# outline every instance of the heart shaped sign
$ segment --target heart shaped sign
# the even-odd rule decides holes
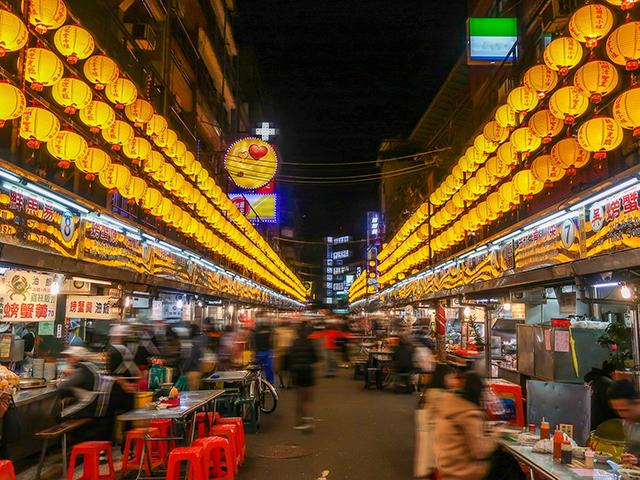
[[[250,156],[256,160],[258,160],[265,156],[268,152],[268,148],[267,147],[263,145],[251,144],[249,147],[248,151]]]

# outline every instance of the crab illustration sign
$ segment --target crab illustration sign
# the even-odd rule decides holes
[[[57,296],[51,292],[51,285],[55,279],[54,275],[36,273],[19,270],[8,270],[4,276],[4,283],[0,297],[2,302],[0,312],[3,320],[11,322],[30,322],[51,321],[55,320]]]
[[[267,142],[255,137],[246,137],[237,141],[230,146],[225,157],[225,166],[229,174],[236,185],[242,188],[253,190],[260,188],[267,184],[275,175],[277,167],[277,157],[273,146]]]

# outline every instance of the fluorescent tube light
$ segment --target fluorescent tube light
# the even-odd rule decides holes
[[[640,181],[637,177],[634,177],[604,191],[590,197],[570,207],[569,210],[572,211],[577,210],[588,204],[597,202],[597,201],[607,197],[623,190],[628,187],[632,186]]]

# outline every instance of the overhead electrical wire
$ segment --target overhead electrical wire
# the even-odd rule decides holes
[[[435,149],[423,152],[420,152],[409,155],[366,161],[342,162],[306,163],[308,162],[280,162],[281,165],[286,166],[288,165],[305,166],[338,167],[343,166],[373,164],[385,163],[400,160],[413,158],[417,161],[420,156],[437,153],[451,149],[451,147],[442,147],[444,148]],[[238,155],[227,155],[225,159],[240,159],[237,161],[244,161]]]

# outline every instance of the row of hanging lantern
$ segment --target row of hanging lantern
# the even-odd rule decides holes
[[[391,284],[430,258],[431,252],[441,252],[458,243],[526,199],[531,198],[567,175],[573,175],[592,158],[603,159],[608,152],[620,146],[623,140],[623,129],[632,130],[634,136],[640,135],[640,89],[631,80],[631,88],[622,92],[611,104],[611,116],[601,115],[599,111],[603,98],[615,91],[621,80],[616,64],[631,72],[637,69],[640,58],[640,22],[627,20],[614,30],[614,15],[605,5],[592,3],[577,9],[570,19],[568,28],[570,35],[552,40],[544,52],[544,62],[528,69],[523,76],[522,84],[509,92],[506,104],[498,106],[492,121],[488,122],[440,185],[400,229],[379,255],[379,284]],[[587,112],[590,105],[594,106],[595,116],[581,122],[575,137],[570,136],[571,126]],[[606,38],[604,49],[609,61],[594,58],[594,48]],[[583,44],[591,50],[589,60],[577,69],[570,85],[568,74],[581,64],[584,54]],[[610,2],[628,11],[636,2],[624,1]],[[555,140],[566,128],[567,138]],[[539,147],[544,147],[543,152],[531,159]],[[420,247],[429,241],[429,248]],[[429,238],[429,230],[436,234]],[[361,294],[366,288],[356,290]]]
[[[131,80],[121,76],[117,64],[107,56],[100,54],[94,55],[95,45],[91,34],[78,25],[64,25],[67,18],[66,6],[62,0],[33,0],[29,3],[28,21],[39,34],[55,29],[54,45],[72,66],[80,60],[85,60],[82,70],[87,80],[113,104],[116,110],[122,110],[127,121],[120,120],[111,106],[100,98],[83,80],[72,76],[63,78],[66,66],[53,51],[41,47],[27,48],[24,55],[24,78],[36,92],[42,92],[45,87],[51,87],[51,97],[70,115],[77,113],[80,121],[110,144],[113,151],[120,151],[136,165],[141,163],[143,172],[183,202],[205,222],[253,258],[251,262],[230,246],[222,248],[223,255],[241,267],[249,268],[258,276],[297,298],[303,298],[304,290],[301,283],[217,185],[195,156],[169,127],[165,118],[155,112],[150,102],[138,96],[137,88]],[[112,157],[102,150],[89,145],[83,136],[70,128],[61,129],[58,117],[50,111],[38,106],[28,107],[23,92],[9,82],[1,82],[0,87],[0,122],[21,118],[19,134],[32,149],[46,143],[48,152],[57,159],[59,168],[68,168],[73,164],[91,180],[97,178],[108,188],[113,188],[133,202],[143,202],[147,190],[156,192],[165,200],[162,193],[155,189],[149,189],[144,179],[130,176],[127,166],[112,162]],[[6,10],[0,10],[0,54],[17,51],[25,47],[29,37],[28,29],[18,16]],[[182,222],[173,222],[180,207],[174,205],[169,209],[165,201],[165,209],[157,216],[199,240],[205,239],[197,221],[189,214],[181,216]],[[185,179],[185,175],[195,183],[195,187]],[[158,198],[156,194],[150,194],[149,199]],[[151,213],[159,211],[149,208]]]

